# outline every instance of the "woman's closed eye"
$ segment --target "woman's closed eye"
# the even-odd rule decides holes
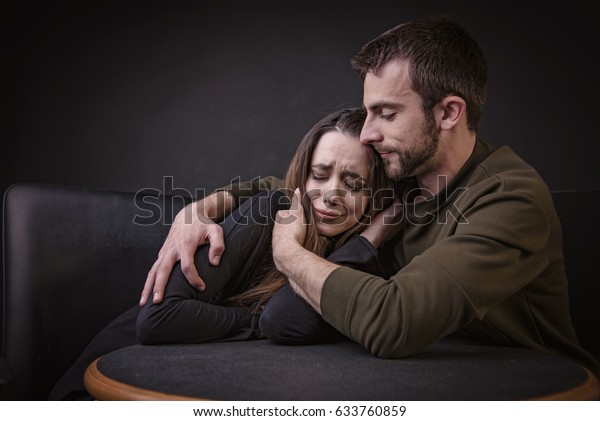
[[[366,186],[366,184],[362,178],[355,178],[351,179],[346,179],[344,182],[345,185],[353,191],[358,191],[363,190]]]
[[[342,181],[347,188],[352,191],[359,191],[365,189],[367,185],[363,177],[345,177]],[[325,182],[330,179],[331,175],[312,172],[311,175],[311,179],[317,182]]]
[[[328,175],[323,175],[312,173],[311,177],[312,177],[313,180],[320,181],[326,181],[330,178],[329,177]]]

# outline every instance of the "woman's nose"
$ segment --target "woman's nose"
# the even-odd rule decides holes
[[[322,195],[324,203],[338,204],[343,198],[346,193],[346,190],[342,188],[342,183],[338,181],[334,181],[329,183]]]

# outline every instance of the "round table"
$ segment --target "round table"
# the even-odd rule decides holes
[[[597,379],[589,371],[574,363],[550,354],[529,349],[485,344],[454,338],[447,338],[410,357],[399,359],[382,359],[374,357],[357,344],[350,341],[304,346],[283,346],[264,340],[183,345],[131,346],[105,355],[90,365],[85,374],[85,386],[93,397],[103,400],[169,400],[194,399],[247,401],[252,400],[337,400],[342,401],[365,400],[485,400],[572,399],[595,400],[600,398],[600,387]]]

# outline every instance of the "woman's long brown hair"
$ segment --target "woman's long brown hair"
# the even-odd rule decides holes
[[[367,187],[370,191],[368,204],[359,222],[347,231],[333,238],[329,238],[319,234],[314,223],[312,211],[312,206],[305,189],[307,179],[311,176],[311,162],[313,153],[319,141],[324,134],[333,131],[337,131],[358,141],[366,116],[364,109],[356,107],[340,109],[328,115],[315,124],[306,134],[300,143],[290,164],[284,179],[284,192],[290,201],[296,188],[300,189],[307,226],[307,230],[303,247],[318,256],[324,257],[341,246],[353,235],[361,232],[370,222],[373,216],[392,202],[393,183],[386,178],[381,157],[370,146],[364,145],[370,159],[370,172]],[[228,301],[237,305],[244,305],[251,306],[255,312],[260,312],[263,307],[273,294],[286,284],[287,278],[275,268],[272,258],[265,267],[264,276],[258,284],[244,292],[232,297]]]

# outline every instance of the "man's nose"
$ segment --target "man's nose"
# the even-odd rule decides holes
[[[360,137],[360,141],[364,144],[370,144],[383,141],[383,136],[375,123],[369,118],[365,122],[361,131]]]

